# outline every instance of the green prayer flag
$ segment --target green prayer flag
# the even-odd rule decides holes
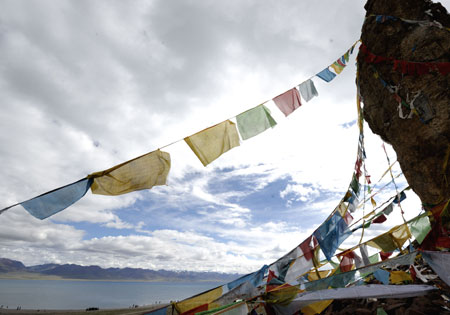
[[[379,254],[377,253],[369,257],[369,260],[371,264],[373,264],[379,262]]]
[[[359,194],[360,189],[360,185],[357,176],[356,178],[356,174],[353,174],[353,177],[350,185],[351,189],[356,193],[354,194]]]
[[[387,315],[387,314],[383,308],[379,307],[377,309],[377,313],[375,314],[380,315]]]
[[[261,133],[267,129],[273,127],[277,124],[270,114],[270,110],[266,108],[263,104],[261,104],[249,110],[238,115],[236,118],[239,132],[243,140],[246,140]]]
[[[409,227],[411,232],[419,244],[421,244],[426,236],[431,230],[431,227],[430,222],[428,216],[423,216],[425,217],[420,217],[416,219],[411,222]]]

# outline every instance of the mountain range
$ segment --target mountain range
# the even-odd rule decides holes
[[[95,280],[112,280],[145,281],[216,281],[225,283],[234,280],[241,276],[240,274],[232,274],[213,272],[178,271],[158,270],[153,270],[137,268],[102,268],[98,266],[84,266],[73,264],[47,264],[31,266],[25,266],[22,262],[5,258],[0,258],[0,278],[46,278],[51,277],[54,279],[72,279]]]

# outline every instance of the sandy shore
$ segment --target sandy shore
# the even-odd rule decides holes
[[[97,311],[75,310],[28,310],[24,309],[20,310],[12,309],[0,309],[0,314],[34,314],[57,315],[67,314],[72,315],[114,315],[119,314],[136,315],[145,314],[155,309],[163,307],[168,304],[158,304],[154,305],[150,305],[136,308],[112,309],[101,309]]]

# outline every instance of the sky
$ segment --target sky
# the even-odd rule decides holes
[[[22,261],[26,265],[53,263],[177,270],[249,273],[274,261],[303,241],[330,214],[347,190],[352,177],[358,141],[356,121],[355,51],[346,69],[330,83],[314,78],[319,95],[286,118],[272,102],[265,103],[278,123],[275,127],[247,140],[204,167],[182,139],[197,132],[235,116],[292,88],[312,77],[345,53],[359,37],[365,14],[362,1],[256,1],[252,0],[210,1],[92,1],[0,0],[0,118],[1,208],[23,201],[159,148],[170,154],[172,163],[167,185],[114,197],[88,194],[76,204],[45,220],[36,219],[18,205],[0,215],[0,252],[3,257]],[[372,179],[378,179],[388,166],[379,137],[372,135],[366,123],[365,138],[367,155],[366,168]],[[421,211],[420,201],[411,191],[402,206],[410,219]],[[401,222],[398,208],[397,215],[381,226],[367,231],[365,237],[372,237]],[[392,184],[374,198],[379,205],[396,192]],[[397,181],[399,190],[408,185],[401,175]],[[386,145],[392,163],[396,153]],[[358,242],[360,235],[353,235],[347,242]],[[401,172],[397,164],[393,169],[395,176]],[[450,8],[450,0],[441,3]],[[390,180],[385,176],[380,185]]]

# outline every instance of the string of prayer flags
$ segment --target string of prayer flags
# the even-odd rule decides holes
[[[393,70],[401,72],[402,74],[413,75],[422,75],[427,74],[431,72],[437,72],[443,75],[447,75],[450,71],[450,62],[415,62],[402,60],[398,60],[391,57],[378,56],[374,54],[362,43],[360,46],[360,50],[365,56],[364,61],[367,63],[374,63],[374,64],[388,61],[393,63]]]
[[[300,95],[297,89],[295,88],[291,88],[293,89],[289,90],[282,94],[274,98],[273,99],[274,102],[280,110],[286,117],[290,114],[295,110],[301,106],[301,102]]]
[[[276,311],[276,314],[296,314],[300,308],[304,315],[305,314],[304,310],[314,304],[310,303],[327,302],[329,305],[333,299],[361,299],[374,298],[378,299],[387,298],[404,298],[424,295],[436,289],[434,286],[428,285],[405,285],[401,286],[395,285],[391,285],[369,284],[369,285],[345,287],[331,290],[327,289],[310,292],[301,292],[292,300],[290,304],[286,306],[282,305],[273,305]],[[324,309],[315,309],[307,314],[321,314]],[[380,313],[381,315],[387,313]]]
[[[330,71],[328,67],[326,68],[320,72],[316,74],[316,76],[327,82],[329,82],[333,80],[336,76],[336,74]]]
[[[37,218],[42,220],[63,210],[71,205],[83,197],[89,189],[92,183],[92,179],[85,178],[78,181],[46,193],[24,202],[20,203],[30,214]]]
[[[99,172],[92,173],[87,177],[94,179],[91,188],[92,193],[97,194],[113,196],[128,193],[134,191],[146,189],[150,189],[154,186],[159,185],[165,185],[170,168],[171,162],[169,153],[157,150],[134,159],[115,166],[109,169]]]
[[[261,133],[267,129],[272,128],[277,124],[270,114],[270,110],[262,104],[258,106],[240,114],[236,117],[238,129],[241,136],[243,140],[246,140]]]
[[[224,153],[237,146],[239,146],[239,137],[236,125],[227,119],[226,121],[211,127],[185,138],[184,140],[199,159],[204,166],[206,166]]]
[[[250,312],[249,311],[247,304],[245,301],[235,302],[206,311],[195,313],[197,315],[219,315],[217,314],[224,315],[246,315]]]
[[[306,102],[309,102],[313,97],[318,96],[318,93],[315,87],[314,82],[310,79],[300,84],[298,87],[301,94],[301,95]]]
[[[398,17],[386,15],[378,15],[372,14],[368,16],[367,15],[366,19],[370,17],[375,17],[375,21],[379,24],[386,23],[384,22],[391,21],[395,21],[399,20],[406,23],[411,24],[417,24],[421,26],[430,27],[436,27],[441,29],[445,29],[450,32],[450,28],[446,27],[443,27],[443,25],[437,21],[433,20],[434,21],[424,20],[414,20],[406,19]]]

